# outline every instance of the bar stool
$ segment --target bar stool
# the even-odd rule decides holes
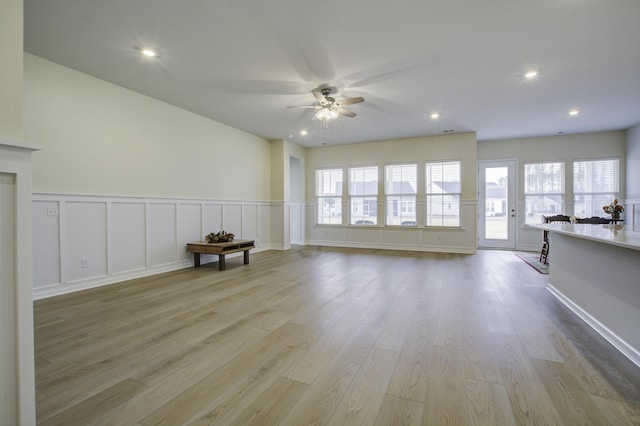
[[[548,255],[550,250],[550,246],[548,236],[548,231],[543,229],[543,243],[539,259],[539,261],[545,264],[549,263],[548,262]],[[570,217],[565,215],[546,216],[542,216],[543,223],[570,223]]]

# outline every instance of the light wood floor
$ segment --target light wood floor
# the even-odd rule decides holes
[[[225,272],[218,272],[216,263],[35,302],[35,328],[38,423],[63,425],[113,424],[124,425],[238,424],[275,425],[327,424],[348,425],[457,424],[640,425],[640,370],[582,324],[544,289],[548,276],[540,274],[510,252],[480,251],[476,256],[306,247],[251,254],[251,265],[243,265],[241,259],[228,259]]]

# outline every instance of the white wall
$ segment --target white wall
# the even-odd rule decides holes
[[[519,187],[517,191],[518,201],[518,215],[517,248],[521,250],[539,250],[541,245],[541,232],[524,227],[525,216],[524,195],[524,164],[528,162],[565,161],[565,213],[569,215],[573,214],[573,178],[571,166],[574,160],[605,158],[620,158],[620,192],[623,199],[625,192],[625,173],[627,169],[625,163],[625,131],[620,131],[552,136],[548,137],[479,141],[477,151],[479,160],[488,160],[514,158],[518,160]]]
[[[0,173],[0,310],[1,314],[0,329],[1,342],[0,347],[0,384],[2,397],[0,401],[0,424],[12,424],[17,421],[17,391],[18,387],[17,382],[16,366],[18,365],[15,344],[17,337],[17,310],[15,306],[16,292],[14,267],[15,263],[14,251],[15,207],[15,174]]]
[[[270,201],[270,146],[268,141],[203,117],[29,54],[25,54],[24,124],[25,140],[42,146],[42,151],[34,155],[34,192],[98,195],[204,198],[208,199]]]
[[[28,425],[35,424],[35,391],[33,329],[31,243],[31,218],[29,207],[32,180],[31,157],[32,149],[25,146],[23,135],[23,0],[3,0],[0,4],[0,424],[5,425],[23,424]]]
[[[24,424],[28,425],[35,424],[35,391],[32,288],[31,235],[31,156],[33,148],[22,144],[11,144],[0,141],[0,396],[0,425]]]
[[[626,184],[627,196],[625,201],[626,205],[626,210],[625,214],[627,225],[631,226],[633,230],[640,232],[640,124],[639,124],[627,130],[626,151],[627,158],[626,161],[626,168],[627,172],[626,179]]]
[[[306,172],[306,191],[307,197],[306,226],[307,244],[355,247],[367,247],[410,250],[474,253],[477,247],[476,219],[477,211],[476,183],[477,179],[476,137],[475,132],[451,135],[383,141],[350,145],[344,145],[307,149]],[[418,162],[417,214],[420,218],[418,224],[424,223],[424,165],[426,161],[439,161],[441,160],[460,160],[462,164],[461,227],[444,229],[420,227],[414,228],[390,227],[379,226],[371,227],[317,225],[315,215],[315,170],[319,168],[343,167],[346,175],[348,167],[378,165],[380,171],[379,179],[378,212],[384,212],[384,200],[383,181],[384,165],[405,162]],[[349,211],[346,204],[343,207],[343,213]],[[348,203],[348,198],[344,197],[343,203]]]
[[[271,203],[271,144],[263,139],[29,54],[25,54],[24,121],[26,139],[43,147],[33,160],[34,296],[38,298],[55,295],[192,265],[192,256],[185,251],[186,242],[202,240],[203,235],[223,229],[243,239],[256,239],[257,251],[273,247],[272,213],[282,210],[282,206]],[[218,259],[210,256],[203,258],[203,263]]]

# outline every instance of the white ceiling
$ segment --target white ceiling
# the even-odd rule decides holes
[[[444,131],[476,131],[479,140],[524,137],[624,129],[640,123],[640,0],[266,0],[24,0],[25,51],[268,139],[288,138],[306,147],[440,134]],[[338,89],[337,99],[362,95],[366,102],[348,107],[359,115],[354,118],[342,117],[327,130],[311,118],[314,110],[285,108],[294,105],[312,105],[315,100],[310,90],[326,83]],[[138,49],[150,47],[158,52],[157,58],[142,58]],[[541,73],[535,80],[526,80],[522,75],[533,68]],[[567,115],[572,107],[581,110],[577,117]],[[436,110],[442,116],[437,121],[429,118]],[[303,128],[309,135],[298,135]]]

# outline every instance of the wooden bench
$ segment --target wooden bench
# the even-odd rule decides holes
[[[219,270],[223,272],[226,268],[225,259],[225,255],[238,252],[244,252],[244,264],[249,264],[249,250],[255,247],[255,240],[235,240],[230,242],[214,243],[199,242],[187,244],[187,251],[194,254],[194,267],[200,267],[200,254],[217,254],[219,261]]]

